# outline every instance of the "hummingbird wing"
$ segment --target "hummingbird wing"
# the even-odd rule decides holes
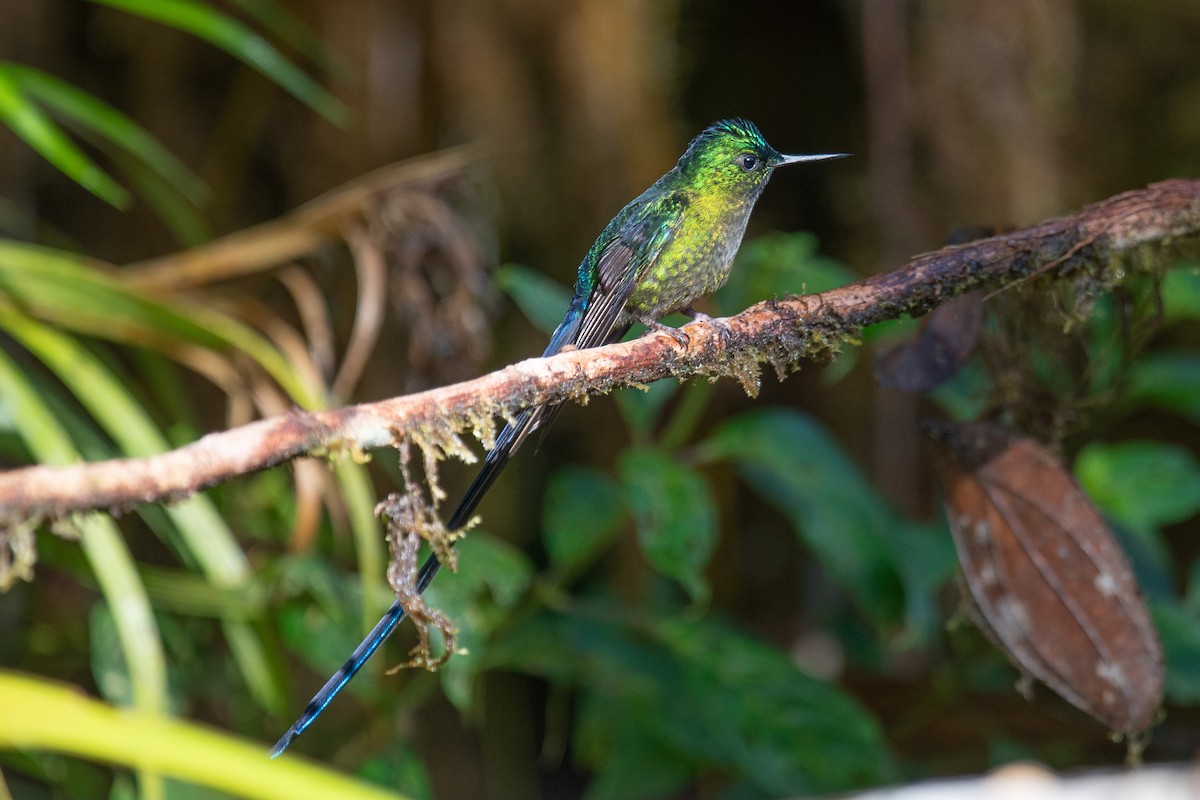
[[[668,195],[640,203],[636,201],[627,208],[628,215],[618,221],[605,242],[603,237],[595,274],[595,285],[590,302],[581,319],[575,345],[581,349],[600,345],[619,340],[629,328],[632,321],[625,313],[629,299],[639,280],[656,261],[674,237],[687,200],[677,195]]]
[[[624,311],[639,278],[651,267],[674,235],[687,200],[680,196],[669,195],[648,200],[639,197],[624,208],[603,232],[587,257],[599,252],[589,281],[580,280],[568,311],[552,337],[542,357],[554,355],[569,345],[582,349],[619,341],[633,324]],[[533,430],[546,430],[562,408],[562,403],[527,408],[502,430],[480,470],[446,524],[447,531],[459,530],[469,522],[479,503],[512,456]],[[271,757],[279,756],[295,738],[310,726],[395,629],[408,613],[397,599],[340,669],[314,696],[300,717],[272,748]],[[441,566],[435,555],[427,557],[415,582],[418,593],[423,593]]]
[[[580,282],[563,321],[553,334],[543,358],[557,353],[567,346],[584,349],[619,341],[633,323],[625,313],[628,301],[640,277],[656,260],[673,237],[686,202],[683,198],[669,195],[650,201],[635,200],[608,226],[590,252],[588,258],[595,256],[595,267],[589,271],[591,280]],[[455,522],[465,525],[482,496],[503,466],[533,431],[547,429],[562,407],[562,403],[528,408],[503,430],[489,454],[482,469],[448,523],[448,528],[455,531]]]

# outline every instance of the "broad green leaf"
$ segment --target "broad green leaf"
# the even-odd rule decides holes
[[[117,208],[124,209],[130,204],[130,193],[121,186],[76,146],[66,134],[44,113],[26,95],[6,64],[0,64],[0,91],[0,121],[28,145],[58,169],[82,187]]]
[[[432,784],[426,768],[423,754],[414,747],[412,742],[401,740],[389,748],[387,752],[370,758],[355,770],[356,776],[368,780],[377,785],[393,787],[415,800],[434,800],[435,796]]]
[[[793,796],[842,791],[889,776],[891,760],[876,722],[835,687],[804,675],[785,655],[709,618],[694,621],[630,619],[608,611],[596,615],[542,613],[522,621],[493,649],[494,665],[520,669],[578,687],[581,698],[574,752],[598,773],[595,798],[654,796],[642,780],[664,789],[715,771],[735,796]]]
[[[808,232],[770,234],[745,243],[739,252],[729,279],[725,286],[714,295],[713,302],[721,316],[737,313],[756,303],[789,295],[812,294],[841,286],[853,281],[853,275],[847,268],[819,254],[817,238]]]
[[[717,536],[716,510],[705,480],[692,469],[681,464],[666,453],[647,449],[634,449],[623,454],[617,468],[624,490],[626,501],[636,521],[639,543],[643,552],[656,571],[679,582],[694,600],[706,598],[709,590],[703,573],[711,555]]]
[[[299,595],[311,599],[313,603],[287,603],[277,611],[277,623],[288,649],[319,674],[331,673],[343,664],[348,655],[362,639],[364,631],[357,613],[362,607],[358,577],[334,568],[323,559],[313,556],[283,556],[274,566],[276,590],[289,596]],[[369,598],[373,612],[372,625],[379,619],[381,612],[395,599],[390,591],[381,591]],[[350,691],[358,690],[356,682],[351,682]]]
[[[533,566],[524,554],[505,542],[475,529],[458,544],[458,571],[452,573],[447,571],[432,584],[426,594],[427,603],[451,617],[458,631],[456,645],[460,651],[439,670],[444,691],[454,705],[465,712],[472,704],[472,685],[476,675],[486,664],[488,640],[494,628],[508,618],[510,611],[524,596],[533,578]]]
[[[335,124],[345,127],[350,117],[348,109],[253,30],[208,5],[192,0],[91,0],[96,3],[114,8],[161,23],[193,35],[210,43],[258,71]]]
[[[1171,702],[1182,705],[1194,705],[1200,702],[1200,613],[1172,603],[1156,603],[1151,608],[1154,621],[1162,643],[1166,670],[1165,679],[1165,694]]]
[[[902,603],[901,584],[888,539],[901,523],[829,434],[808,416],[788,409],[766,409],[749,412],[724,423],[699,451],[708,460],[727,459],[736,462],[746,481],[785,515],[832,576],[846,590],[872,621],[881,626],[894,623]]]
[[[649,800],[686,795],[687,785],[704,766],[699,756],[676,747],[657,734],[659,726],[640,706],[631,713],[620,713],[621,702],[616,702],[606,686],[593,683],[584,687],[578,704],[574,750],[579,758],[595,772],[583,800]],[[636,668],[624,672],[631,680],[639,678]]]
[[[616,535],[624,515],[621,489],[607,473],[586,467],[568,466],[556,472],[550,479],[544,503],[543,522],[545,544],[551,563],[558,569],[571,573],[586,567]]]
[[[652,433],[665,405],[677,394],[681,385],[678,380],[669,378],[651,383],[644,388],[626,388],[615,393],[614,398],[635,442],[642,443],[650,441]]]
[[[852,699],[833,686],[804,674],[782,653],[719,622],[707,619],[694,622],[668,619],[661,627],[661,634],[686,666],[685,689],[693,695],[686,703],[694,708],[692,723],[713,740],[711,746],[724,753],[756,796],[789,796],[840,791],[879,781],[891,772],[890,760],[879,724]]]
[[[901,639],[894,639],[889,642],[897,648],[924,646],[936,641],[940,636],[945,620],[940,602],[942,589],[954,579],[958,570],[958,560],[952,537],[946,527],[944,516],[940,516],[928,524],[897,519],[885,539],[891,550],[891,559],[903,582],[905,605],[905,629]]]
[[[1127,395],[1128,401],[1133,404],[1154,406],[1183,416],[1195,423],[1200,423],[1200,356],[1190,351],[1168,351],[1143,355],[1131,365]]]
[[[1089,444],[1079,454],[1075,463],[1076,477],[1091,499],[1111,518],[1128,529],[1144,535],[1163,526],[1185,520],[1200,512],[1200,465],[1190,451],[1178,445],[1146,441],[1129,441],[1110,445],[1098,443]]]
[[[518,264],[506,264],[496,270],[493,279],[497,286],[509,295],[532,324],[548,336],[555,330],[564,317],[571,298],[570,292],[560,284],[538,272]]]
[[[1200,319],[1200,263],[1185,261],[1180,263],[1166,273],[1163,278],[1161,292],[1164,317],[1167,324],[1189,319]]]
[[[451,611],[464,610],[486,591],[497,606],[508,607],[518,602],[530,585],[535,570],[528,558],[512,545],[486,533],[473,531],[464,536],[457,546],[458,558],[458,570],[441,576],[429,589]]]

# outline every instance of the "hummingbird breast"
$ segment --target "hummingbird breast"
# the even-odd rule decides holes
[[[720,288],[729,276],[733,260],[742,240],[753,205],[753,199],[731,198],[715,193],[697,193],[688,197],[685,209],[676,222],[677,228],[655,261],[647,265],[630,296],[626,307],[630,318],[658,319],[670,313],[686,308],[699,298]]]

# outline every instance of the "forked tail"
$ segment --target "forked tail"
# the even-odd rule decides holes
[[[466,525],[474,514],[479,503],[516,450],[532,430],[552,421],[561,406],[533,408],[522,412],[512,424],[506,425],[486,459],[484,464],[446,524],[447,531],[456,531]],[[270,750],[272,759],[285,751],[294,739],[306,730],[357,673],[406,616],[406,611],[397,599],[342,666],[314,696],[298,719]],[[435,555],[430,555],[421,567],[416,583],[417,593],[422,594],[438,572],[440,564]]]
[[[486,458],[483,466],[446,524],[448,531],[458,531],[469,522],[481,500],[512,456],[534,430],[547,429],[562,408],[560,404],[533,407],[524,411],[511,423],[505,426]],[[406,616],[406,611],[397,599],[345,663],[314,696],[299,718],[271,749],[271,758],[276,757],[288,747],[292,741],[312,724]],[[573,300],[563,321],[552,337],[542,356],[554,355],[570,342],[582,347],[594,346],[619,340],[630,327],[623,322],[603,331],[599,341],[578,341],[581,319],[587,303],[578,296]],[[423,593],[439,570],[440,562],[431,554],[421,567],[416,584],[419,595]]]

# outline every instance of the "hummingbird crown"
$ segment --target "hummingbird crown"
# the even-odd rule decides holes
[[[734,118],[719,121],[711,125],[693,139],[680,159],[676,169],[698,188],[720,189],[753,195],[764,186],[775,166],[782,162],[783,156],[768,144],[755,124],[745,119]]]

